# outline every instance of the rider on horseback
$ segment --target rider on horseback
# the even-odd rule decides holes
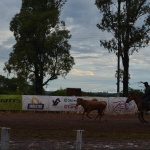
[[[145,108],[147,109],[148,105],[150,105],[150,85],[149,87],[148,82],[140,82],[144,84],[145,88],[145,92],[143,98]]]

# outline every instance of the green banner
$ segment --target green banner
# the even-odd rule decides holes
[[[22,95],[0,95],[0,110],[22,110]]]

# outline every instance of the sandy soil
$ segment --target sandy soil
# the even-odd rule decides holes
[[[103,150],[107,149],[124,150],[128,149],[129,150],[150,150],[150,123],[143,124],[138,120],[137,115],[104,115],[100,121],[96,120],[91,120],[85,117],[85,119],[81,121],[81,114],[60,113],[40,112],[0,112],[0,127],[6,127],[10,128],[10,145],[9,143],[10,150],[76,150],[76,130],[84,130],[82,134],[83,144],[83,150]],[[150,115],[146,115],[145,118],[150,121]],[[94,118],[95,114],[90,114]]]

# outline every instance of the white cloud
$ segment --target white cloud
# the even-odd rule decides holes
[[[80,76],[94,76],[93,72],[91,71],[83,70],[73,69],[70,74]]]
[[[13,37],[13,33],[11,32],[7,29],[8,30],[4,29],[6,30],[0,30],[0,45],[1,45],[5,42],[10,38]]]

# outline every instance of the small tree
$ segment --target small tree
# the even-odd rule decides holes
[[[66,30],[64,22],[59,20],[61,9],[66,0],[22,0],[22,7],[20,13],[16,14],[10,23],[10,29],[14,34],[17,43],[13,47],[13,51],[11,52],[9,60],[5,63],[5,67],[4,69],[10,73],[14,71],[20,79],[31,81],[34,85],[35,89],[35,94],[43,94],[43,86],[48,84],[49,81],[56,79],[60,76],[65,77],[69,73],[72,68],[74,64],[74,60],[69,51],[71,47],[67,40],[71,38],[68,30]]]

